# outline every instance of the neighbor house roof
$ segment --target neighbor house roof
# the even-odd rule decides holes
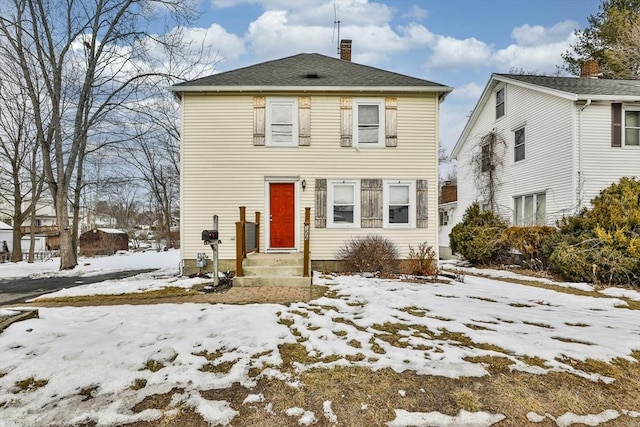
[[[456,158],[462,146],[482,109],[489,99],[492,92],[498,84],[505,83],[528,88],[574,101],[605,101],[622,102],[626,101],[635,102],[640,101],[640,80],[627,80],[605,79],[586,77],[563,77],[531,75],[507,74],[493,73],[485,88],[451,153],[451,158]]]
[[[174,85],[171,90],[177,92],[201,91],[218,92],[259,91],[340,91],[350,90],[418,92],[437,92],[445,95],[453,89],[441,84],[376,68],[318,54],[310,54],[304,53],[213,75]]]
[[[530,75],[494,74],[495,76],[543,87],[576,95],[583,97],[594,97],[603,96],[609,99],[621,96],[627,96],[640,97],[640,80],[622,80],[593,78],[561,77]]]

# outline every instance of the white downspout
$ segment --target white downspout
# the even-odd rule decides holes
[[[576,191],[577,206],[576,213],[581,209],[582,205],[582,184],[583,180],[582,169],[582,113],[592,102],[591,98],[588,98],[584,106],[581,107],[579,111],[578,134],[578,161]]]

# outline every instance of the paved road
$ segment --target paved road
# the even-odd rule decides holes
[[[133,270],[123,271],[93,276],[73,276],[42,278],[33,279],[29,278],[0,279],[0,305],[18,303],[41,295],[76,286],[104,281],[121,279],[148,272],[154,271],[157,269],[144,269],[140,270]]]

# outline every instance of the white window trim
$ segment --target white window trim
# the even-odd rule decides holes
[[[623,146],[634,147],[640,147],[640,145],[627,145],[626,142],[626,131],[627,127],[626,122],[626,112],[629,111],[640,111],[640,108],[628,107],[623,106],[622,111],[622,135],[621,137]]]
[[[354,98],[352,107],[353,115],[353,144],[355,147],[362,148],[385,147],[385,100],[382,98]],[[378,105],[379,117],[378,142],[374,144],[372,143],[367,143],[361,144],[359,143],[358,108],[359,105]]]
[[[514,140],[513,149],[513,163],[519,163],[525,161],[527,158],[527,152],[526,148],[527,142],[527,135],[526,126],[523,125],[518,127],[513,130],[513,142]],[[516,147],[517,142],[516,137],[516,133],[522,130],[524,133],[524,141],[522,145],[524,148],[524,154],[522,158],[523,159],[516,160]]]
[[[298,118],[298,98],[289,98],[276,97],[272,98],[267,98],[266,103],[265,146],[278,147],[298,147],[298,135],[299,131]],[[292,141],[285,143],[277,143],[273,142],[272,133],[272,105],[277,103],[278,104],[290,104],[292,107]]]
[[[506,91],[506,86],[507,85],[503,84],[497,87],[496,87],[494,99],[495,99],[494,108],[494,110],[495,120],[499,120],[506,116],[506,104],[507,96]],[[497,95],[500,90],[502,90],[504,95],[503,96],[503,114],[499,117],[497,116],[497,112],[498,102]]]
[[[547,218],[546,195],[546,191],[525,194],[513,197],[513,204],[514,202],[513,211],[514,216],[513,219],[513,225],[518,227],[529,226],[546,225]],[[542,224],[538,224],[537,221],[536,208],[538,200],[538,195],[545,194],[545,213],[544,211],[545,220]],[[533,224],[524,224],[524,220],[526,216],[525,209],[525,197],[533,196],[532,206],[533,208],[533,212],[531,212],[533,220]],[[516,215],[517,211],[516,206],[517,200],[521,200],[521,213],[522,217],[518,218]]]
[[[400,180],[390,180],[388,181],[384,181],[383,192],[383,226],[386,228],[415,228],[416,216],[416,196],[415,183],[414,181]],[[407,224],[397,223],[389,223],[389,202],[390,186],[393,185],[405,185],[409,187],[409,210],[408,214],[409,220]]]
[[[359,180],[330,180],[327,184],[327,228],[360,228],[360,184]],[[353,224],[337,222],[339,223],[334,223],[334,185],[344,185],[353,185],[354,191],[354,201]]]

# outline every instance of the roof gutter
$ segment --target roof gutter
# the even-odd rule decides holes
[[[439,93],[445,96],[454,89],[446,86],[435,86],[431,87],[427,86],[209,86],[205,85],[201,86],[183,86],[177,85],[167,88],[173,92],[184,93],[188,92],[213,93],[223,93],[256,92],[260,93],[267,92],[378,92],[382,93],[389,92],[418,93]]]

